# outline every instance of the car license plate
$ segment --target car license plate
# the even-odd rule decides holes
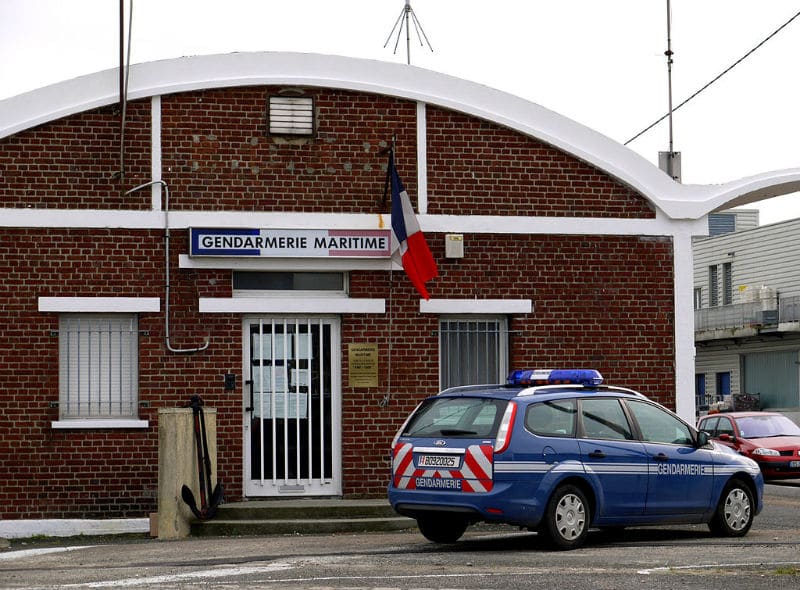
[[[459,457],[455,455],[422,455],[418,457],[417,463],[418,467],[437,468],[454,469],[459,467],[460,463]]]
[[[792,469],[800,469],[800,461],[790,461],[789,464],[789,468]]]

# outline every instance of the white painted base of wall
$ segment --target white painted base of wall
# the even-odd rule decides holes
[[[150,529],[150,523],[148,518],[137,518],[135,519],[101,519],[97,520],[81,519],[52,519],[30,520],[0,520],[0,538],[24,538],[43,535],[43,536],[64,537],[82,535],[103,535],[133,533],[148,533]]]

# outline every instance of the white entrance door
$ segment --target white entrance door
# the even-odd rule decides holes
[[[325,496],[341,494],[341,422],[340,339],[338,318],[322,317],[263,317],[244,320],[244,401],[245,495],[250,496]]]

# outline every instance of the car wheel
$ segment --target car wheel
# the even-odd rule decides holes
[[[578,487],[571,485],[566,485],[557,489],[548,502],[543,522],[539,529],[554,547],[560,549],[573,549],[583,544],[588,533],[590,518],[590,507],[584,494]]]
[[[754,516],[753,509],[753,498],[749,487],[740,480],[731,480],[724,489],[714,515],[708,526],[713,533],[718,535],[732,537],[744,536],[749,530],[752,524]]]
[[[416,517],[418,527],[423,536],[430,541],[436,543],[455,543],[464,533],[468,525],[468,521],[460,517],[448,515],[432,515]]]

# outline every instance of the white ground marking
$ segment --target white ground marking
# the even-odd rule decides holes
[[[648,575],[661,572],[683,570],[721,568],[759,567],[774,567],[792,565],[800,565],[800,561],[778,562],[765,562],[744,563],[725,563],[701,564],[674,566],[667,566],[638,570],[637,573],[641,575]]]
[[[94,546],[71,546],[67,547],[45,548],[3,552],[0,554],[0,560],[15,559],[41,555],[49,554],[90,548]]]

